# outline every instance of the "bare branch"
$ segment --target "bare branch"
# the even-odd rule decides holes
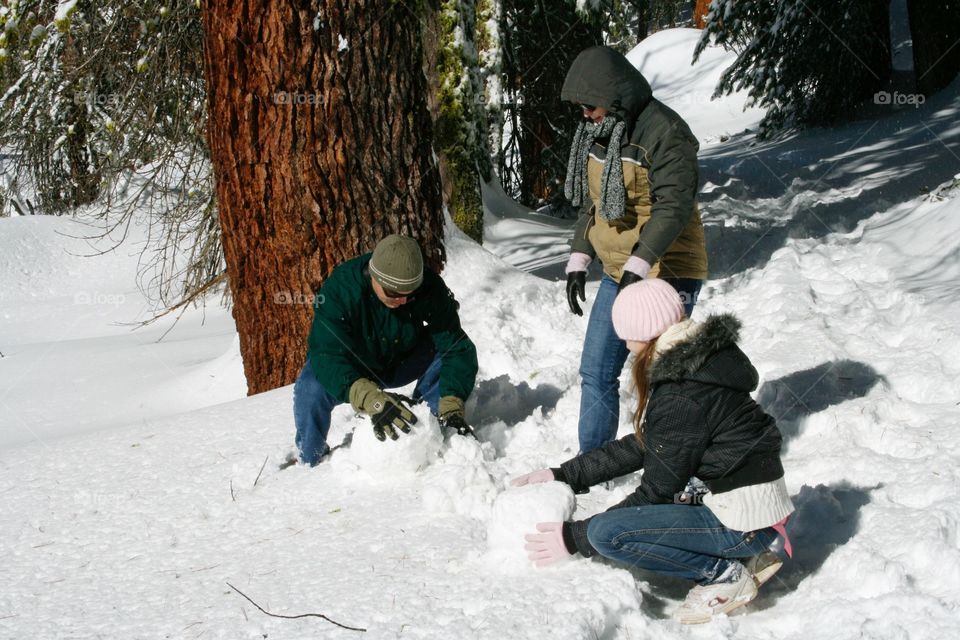
[[[339,627],[349,630],[362,632],[366,632],[366,629],[353,627],[337,622],[323,614],[313,613],[309,613],[290,616],[277,614],[272,613],[266,610],[248,596],[231,584],[227,583],[225,584],[235,591],[263,613],[271,617],[286,619],[298,619],[308,617],[317,617],[325,620]]]

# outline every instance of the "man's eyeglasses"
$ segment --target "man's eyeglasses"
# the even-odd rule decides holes
[[[596,105],[580,104],[581,108],[586,111],[592,111],[596,109]]]
[[[391,291],[385,288],[383,288],[384,295],[388,298],[393,299],[398,299],[405,298],[408,300],[412,300],[416,293],[415,289],[414,291],[404,293]]]

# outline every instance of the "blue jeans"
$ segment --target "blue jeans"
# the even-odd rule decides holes
[[[619,425],[619,377],[628,355],[625,342],[618,337],[614,329],[611,314],[619,283],[604,274],[591,312],[585,337],[579,372],[582,380],[580,414],[578,427],[580,452],[584,453],[599,447],[615,438]],[[703,281],[691,279],[665,279],[680,293],[687,317],[691,315]]]
[[[600,554],[616,562],[670,576],[692,580],[700,584],[710,583],[723,574],[736,559],[751,557],[764,551],[779,535],[771,527],[752,532],[735,531],[724,526],[707,506],[661,504],[616,509],[596,515],[589,523],[587,533],[589,541]]]
[[[294,384],[294,416],[296,427],[295,441],[299,451],[301,463],[315,466],[330,449],[326,442],[330,424],[331,412],[340,402],[326,390],[315,377],[309,358]],[[414,399],[425,399],[434,415],[438,412],[441,358],[431,342],[420,342],[407,357],[391,370],[368,375],[383,388],[395,388],[405,386],[414,380],[418,381],[413,394]]]

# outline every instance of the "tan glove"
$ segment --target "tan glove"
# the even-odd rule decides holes
[[[472,427],[465,421],[464,412],[464,401],[456,396],[445,396],[440,399],[438,406],[438,419],[441,427],[455,430],[458,435],[476,437]]]
[[[445,396],[440,399],[438,405],[438,416],[441,420],[455,414],[459,414],[462,418],[465,412],[463,400],[455,396]]]
[[[398,438],[395,428],[409,434],[411,426],[417,422],[416,416],[403,404],[402,397],[382,390],[375,382],[362,378],[354,382],[349,391],[350,402],[355,410],[366,413],[371,417],[375,436],[378,440],[384,441],[388,435],[393,441]]]

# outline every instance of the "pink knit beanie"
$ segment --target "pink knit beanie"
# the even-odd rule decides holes
[[[627,286],[617,295],[612,310],[612,317],[615,330],[619,337],[624,340],[647,342],[659,336],[668,328],[684,318],[684,309],[681,298],[675,289],[663,279],[650,278]]]

